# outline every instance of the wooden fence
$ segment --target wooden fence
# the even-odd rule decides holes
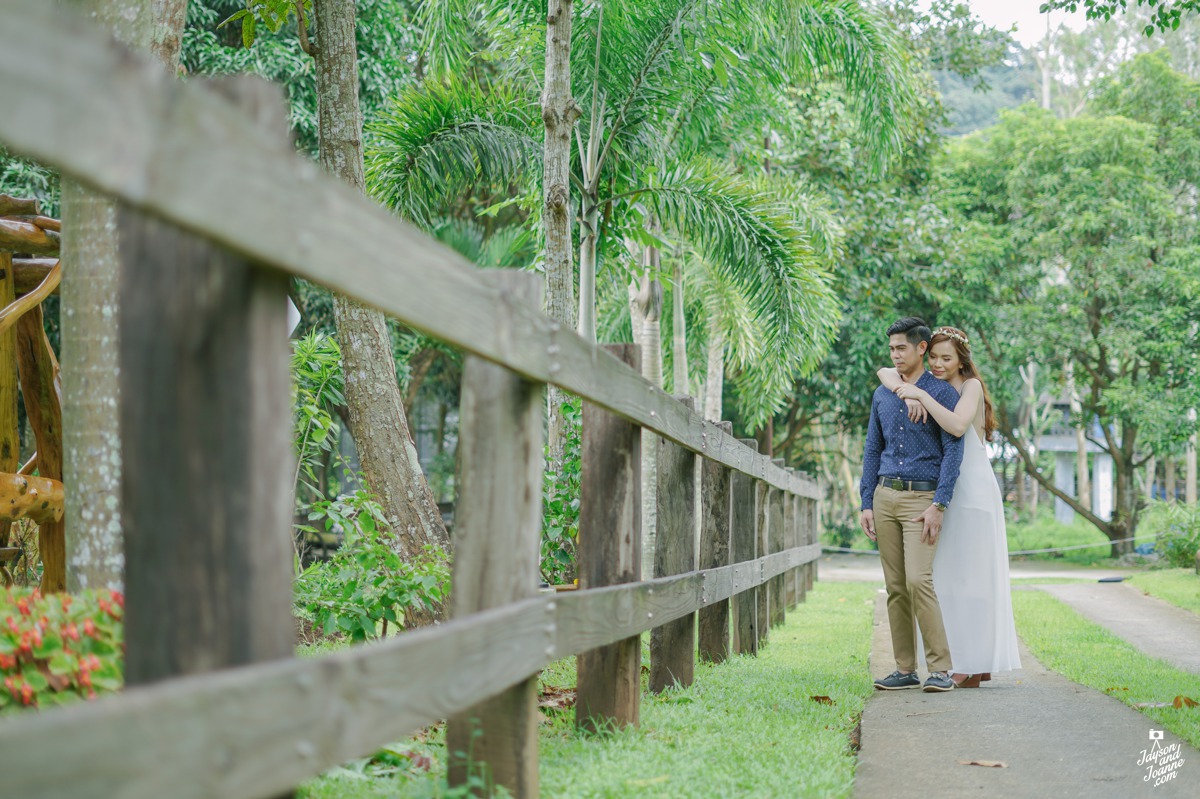
[[[480,271],[295,154],[283,131],[280,95],[251,80],[178,83],[147,60],[131,56],[87,23],[36,0],[0,0],[0,142],[122,201],[122,397],[127,565],[127,690],[120,696],[0,722],[0,759],[6,791],[42,797],[267,797],[446,717],[451,751],[468,748],[493,779],[521,796],[537,796],[535,675],[554,660],[578,653],[577,723],[589,728],[638,723],[640,634],[651,629],[651,689],[691,683],[696,656],[718,662],[731,652],[753,653],[812,585],[817,560],[815,484],[731,437],[728,424],[711,424],[640,377],[633,346],[596,347],[539,312],[539,278],[529,273]],[[461,412],[462,479],[456,529],[451,622],[316,659],[292,658],[290,607],[290,430],[283,307],[288,273],[357,297],[467,352]],[[579,591],[547,595],[536,591],[541,506],[543,389],[547,382],[582,396],[584,406]],[[659,524],[654,576],[640,574],[640,429],[658,434]]]

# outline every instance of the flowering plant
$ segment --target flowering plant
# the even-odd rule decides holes
[[[55,705],[74,700],[95,698],[99,692],[117,691],[122,685],[124,595],[115,591],[86,591],[78,595],[58,594],[44,596],[36,589],[9,588],[0,595],[0,711]]]

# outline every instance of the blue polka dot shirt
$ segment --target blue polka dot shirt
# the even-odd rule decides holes
[[[926,422],[915,423],[908,419],[906,402],[881,385],[874,393],[864,452],[864,469],[860,488],[863,510],[873,509],[873,493],[880,477],[893,477],[904,480],[937,482],[934,501],[949,504],[960,469],[963,453],[963,438],[950,435],[930,418]],[[950,384],[936,378],[926,370],[914,385],[927,392],[944,407],[953,409],[959,400],[959,394]]]

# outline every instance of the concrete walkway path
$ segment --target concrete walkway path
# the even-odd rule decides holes
[[[1035,587],[1064,602],[1088,619],[1108,629],[1149,656],[1162,659],[1184,670],[1200,675],[1200,616],[1144,593],[1135,586],[1123,583],[1080,583],[1072,584],[1039,585]],[[1196,777],[1200,780],[1200,768]],[[1018,586],[1028,588],[1036,586]]]
[[[1044,668],[1021,643],[1022,670],[999,675],[979,689],[958,689],[942,694],[927,694],[917,690],[878,692],[865,705],[854,799],[1069,799],[1194,798],[1200,774],[1200,752],[1165,730],[1160,746],[1180,745],[1182,763],[1173,779],[1157,787],[1146,779],[1147,766],[1138,764],[1145,750],[1151,750],[1150,729],[1157,729],[1153,721],[1105,694],[1076,684]],[[870,672],[878,678],[894,670],[884,595],[877,597]],[[1004,768],[959,764],[971,760],[1002,761]]]

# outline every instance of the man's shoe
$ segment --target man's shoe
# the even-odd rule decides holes
[[[923,690],[926,692],[943,692],[953,690],[955,686],[954,681],[944,672],[932,672],[925,682]]]
[[[874,682],[875,689],[886,690],[897,690],[914,688],[918,688],[922,685],[916,672],[905,673],[898,670],[884,678],[878,679]]]

